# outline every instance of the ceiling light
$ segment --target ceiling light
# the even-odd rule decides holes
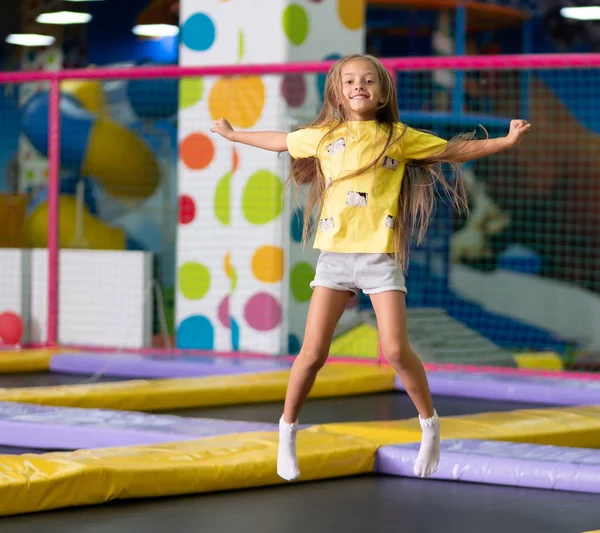
[[[88,23],[92,18],[90,14],[86,13],[67,11],[59,11],[61,12],[43,13],[38,16],[36,20],[38,23],[47,24],[57,24],[61,25],[76,24]]]
[[[56,39],[54,37],[45,35],[37,34],[11,34],[6,37],[5,41],[10,44],[18,45],[23,46],[48,46],[54,44]]]
[[[566,7],[562,8],[560,12],[563,17],[578,20],[583,20],[587,21],[592,20],[600,20],[600,6],[584,6],[582,7]]]
[[[166,24],[143,24],[141,25],[137,25],[131,30],[135,35],[149,37],[170,37],[175,36],[179,34],[179,27],[174,25]]]

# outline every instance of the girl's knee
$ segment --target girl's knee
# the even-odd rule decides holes
[[[327,359],[328,355],[328,351],[320,349],[313,349],[303,348],[298,356],[301,360],[304,366],[316,372],[318,372],[324,365]]]
[[[407,363],[408,359],[410,356],[410,346],[407,342],[406,344],[400,344],[383,347],[383,353],[385,357],[390,364],[395,367],[404,367]]]

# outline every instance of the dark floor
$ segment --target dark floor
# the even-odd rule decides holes
[[[2,518],[2,533],[28,533],[38,527],[49,533],[133,533],[144,530],[152,533],[170,531],[175,523],[181,532],[224,533],[301,533],[338,533],[396,532],[407,533],[505,533],[509,529],[519,533],[577,533],[600,528],[600,514],[597,495],[402,478],[379,476],[364,476],[351,478],[269,488],[144,501],[118,502],[98,507],[63,510],[20,517]],[[397,419],[415,416],[414,406],[404,393],[384,393],[365,396],[310,400],[303,411],[301,423],[309,423]],[[273,403],[173,411],[169,414],[192,417],[209,417],[269,422],[276,421],[281,413],[282,403]],[[496,402],[440,397],[434,401],[441,416],[541,407],[535,404]],[[80,376],[32,374],[0,377],[0,386],[32,386],[83,382],[85,377]],[[9,448],[1,453],[23,453],[27,451]]]
[[[174,526],[181,533],[430,533],[570,533],[580,533],[600,527],[597,495],[567,493],[390,477],[363,476],[359,477],[286,486],[146,501],[119,502],[98,507],[64,510],[19,517],[1,518],[2,533],[30,533],[39,529],[47,533],[160,533],[173,531]]]

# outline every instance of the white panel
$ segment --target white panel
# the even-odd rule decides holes
[[[144,252],[115,251],[64,250],[60,252],[59,297],[59,343],[105,347],[146,348],[152,345],[152,255]],[[48,298],[47,251],[42,249],[32,250],[31,273],[31,342],[46,342]]]
[[[29,342],[29,329],[28,325],[29,319],[30,279],[29,262],[29,253],[27,250],[15,249],[0,249],[0,312],[10,311],[19,314],[23,322],[24,328],[22,342]]]

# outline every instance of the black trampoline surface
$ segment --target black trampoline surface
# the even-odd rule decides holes
[[[597,495],[463,483],[413,479],[374,475],[256,489],[151,500],[116,502],[97,507],[61,510],[23,516],[2,518],[2,533],[28,533],[38,527],[49,533],[136,533],[144,530],[153,533],[168,531],[175,523],[181,532],[250,533],[326,533],[383,532],[420,533],[504,533],[509,529],[522,533],[579,533],[600,528],[600,514]],[[391,392],[361,396],[309,400],[302,413],[301,423],[316,423],[400,419],[416,416],[414,408],[406,393]],[[169,411],[168,414],[190,417],[205,417],[266,422],[276,422],[281,414],[282,402]],[[442,397],[435,397],[435,405],[441,416],[544,407],[536,404],[498,402]],[[86,377],[63,374],[25,374],[0,377],[0,386],[35,386],[84,382]],[[0,448],[0,453],[39,453],[39,450]]]
[[[69,509],[24,516],[1,518],[2,533],[30,533],[39,529],[47,533],[162,533],[176,529],[181,533],[417,533],[505,533],[512,530],[518,533],[580,533],[600,527],[597,495],[557,492],[471,484],[379,476],[363,476],[336,480],[295,484],[257,489],[142,501],[122,501],[91,508]]]

